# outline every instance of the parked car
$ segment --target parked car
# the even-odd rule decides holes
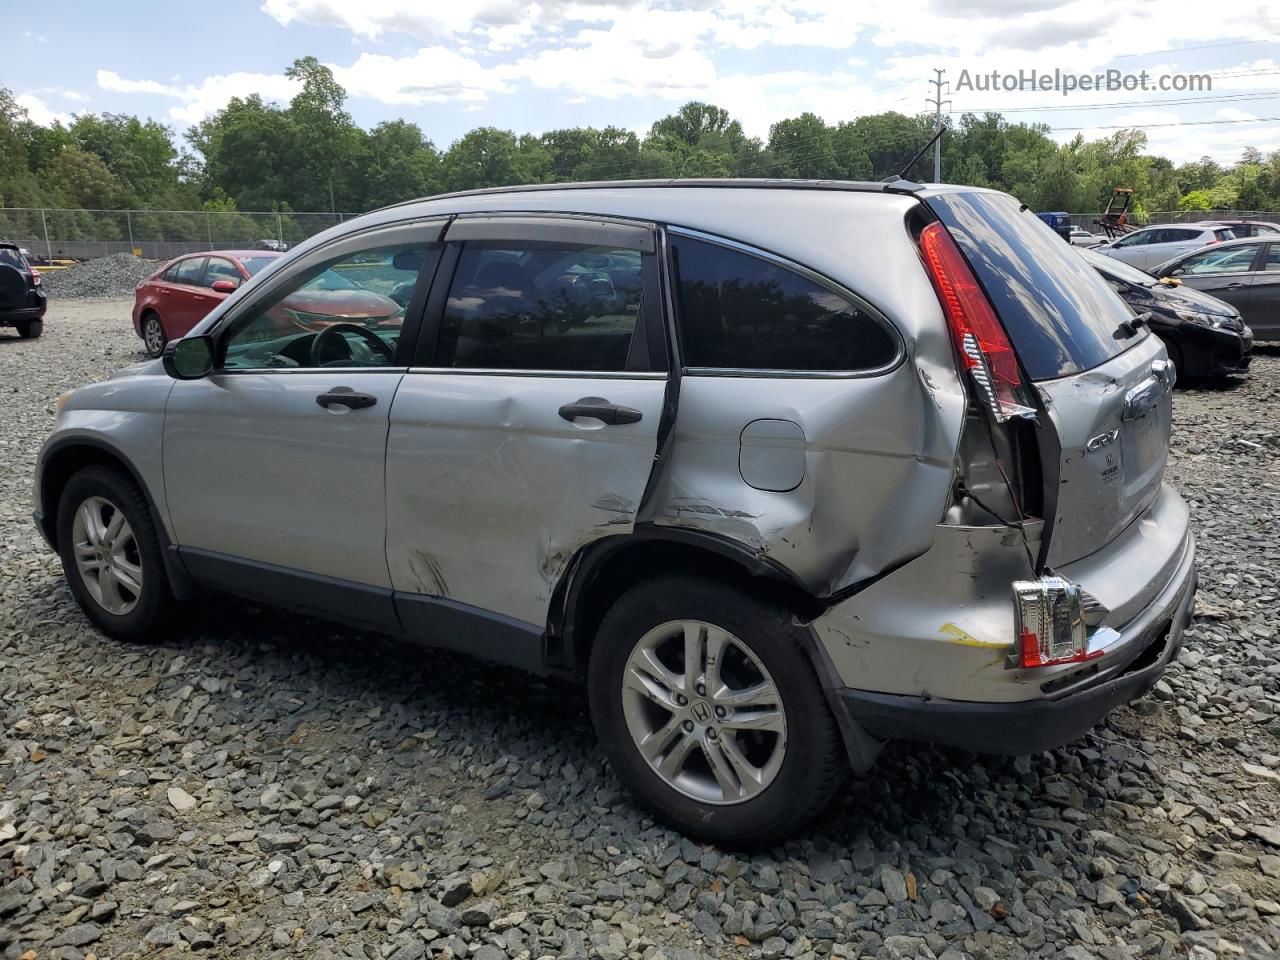
[[[1225,220],[1212,222],[1216,225],[1228,227],[1237,239],[1243,238],[1266,237],[1280,237],[1280,226],[1274,223],[1262,221]]]
[[[1225,301],[1238,309],[1258,341],[1280,341],[1280,237],[1264,236],[1232,241],[1212,248],[1174,258],[1157,266],[1153,271],[1156,276],[1177,279],[1181,284]]]
[[[35,517],[85,614],[108,635],[135,642],[163,638],[195,588],[214,587],[586,684],[593,722],[617,774],[661,819],[705,840],[748,847],[770,844],[802,827],[836,791],[848,768],[867,771],[885,739],[925,740],[1003,755],[1038,751],[1079,738],[1114,706],[1148,691],[1177,652],[1195,595],[1194,545],[1185,502],[1164,482],[1174,374],[1164,348],[1093,269],[1013,197],[989,190],[939,185],[716,180],[553,185],[453,194],[379,210],[311,238],[222,303],[154,362],[66,394],[37,464]],[[374,328],[343,321],[279,332],[273,313],[318,275],[351,262],[389,282],[413,283],[402,324]]]
[[[1219,226],[1203,226],[1199,224],[1170,224],[1149,226],[1097,247],[1098,251],[1142,269],[1147,270],[1173,257],[1235,238],[1230,228]]]
[[[280,254],[266,252],[215,251],[176,259],[136,287],[133,324],[149,355],[158,358],[168,340],[183,336],[193,328],[206,314]],[[405,296],[400,283],[389,284],[386,295],[362,286],[340,270],[328,270],[316,276],[273,310],[274,331],[280,334],[299,328],[308,329],[340,321],[358,321],[367,326],[398,322],[405,304],[396,300]]]
[[[1069,239],[1071,244],[1078,247],[1089,248],[1098,246],[1106,242],[1103,238],[1093,234],[1077,226],[1071,226]]]
[[[22,250],[17,245],[0,241],[0,327],[13,327],[22,339],[31,339],[41,336],[47,301],[39,272],[29,264]]]
[[[1164,343],[1179,379],[1194,377],[1213,377],[1246,372],[1252,357],[1253,335],[1236,308],[1221,300],[1176,282],[1161,280],[1125,263],[1090,250],[1082,250],[1081,254],[1137,314],[1146,318],[1146,324]]]

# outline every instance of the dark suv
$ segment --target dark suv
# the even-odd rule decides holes
[[[42,288],[39,273],[28,264],[20,248],[15,244],[0,242],[0,327],[13,326],[23,339],[39,337],[43,330],[43,319],[47,304],[46,296]]]

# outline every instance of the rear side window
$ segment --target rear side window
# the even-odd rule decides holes
[[[178,266],[174,282],[197,286],[201,284],[205,266],[206,258],[198,257],[182,260]]]
[[[1193,229],[1171,228],[1161,231],[1161,242],[1183,242],[1197,239],[1200,235],[1200,231]]]
[[[639,250],[534,243],[473,241],[464,244],[450,289],[432,362],[433,366],[469,369],[618,372],[628,369],[628,358],[640,311],[642,258]]]
[[[929,197],[928,204],[952,234],[982,284],[1031,379],[1043,380],[1070,375],[1098,366],[1140,341],[1117,337],[1117,328],[1133,316],[1125,304],[1094,269],[1055,233],[1015,199],[1005,194],[954,192]]]
[[[898,352],[895,338],[870,312],[838,293],[794,271],[757,256],[708,241],[676,235],[671,240],[678,282],[685,365],[692,368],[833,372],[852,372],[876,369],[892,363]]]

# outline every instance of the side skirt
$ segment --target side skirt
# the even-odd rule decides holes
[[[544,628],[445,598],[395,591],[190,547],[173,548],[190,578],[203,586],[308,614],[395,636],[427,648],[447,649],[540,674],[547,674]]]

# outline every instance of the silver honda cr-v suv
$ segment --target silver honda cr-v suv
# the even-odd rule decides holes
[[[1174,375],[1161,346],[1087,264],[1013,197],[965,187],[760,181],[673,181],[516,188],[444,196],[383,209],[312,238],[247,282],[164,356],[68,394],[38,464],[35,515],[86,614],[111,636],[145,641],[196,587],[220,588],[548,674],[585,677],[595,727],[617,773],[659,817],[694,835],[732,845],[763,845],[798,829],[826,803],[849,768],[866,771],[886,738],[928,740],[996,754],[1038,751],[1078,738],[1113,707],[1147,691],[1177,651],[1196,585],[1187,506],[1163,481]]]

